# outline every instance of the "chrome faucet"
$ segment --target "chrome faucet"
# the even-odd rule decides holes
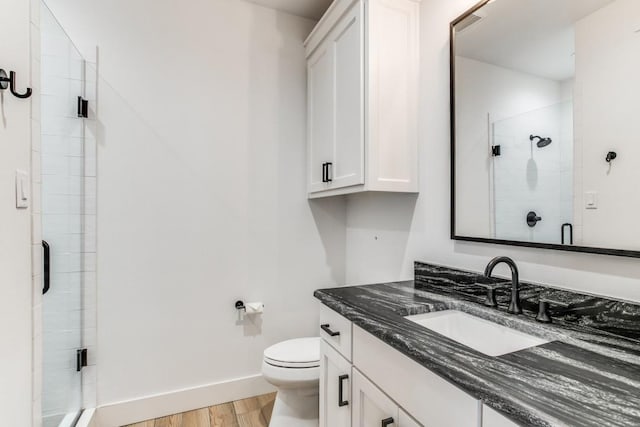
[[[494,269],[498,264],[503,263],[507,264],[511,270],[512,276],[512,286],[511,301],[507,312],[514,314],[522,314],[522,309],[520,304],[519,291],[519,273],[516,264],[511,258],[505,257],[496,257],[489,262],[485,269],[484,275],[488,278],[490,277]]]

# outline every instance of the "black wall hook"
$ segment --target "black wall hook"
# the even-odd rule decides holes
[[[8,87],[14,96],[18,98],[25,99],[31,97],[32,93],[32,89],[27,87],[26,92],[22,94],[17,92],[15,88],[16,82],[16,74],[14,71],[10,71],[8,78],[4,69],[0,69],[0,90],[6,90]]]
[[[616,159],[617,157],[617,153],[612,151],[609,151],[605,159],[607,163],[611,163],[611,161]]]

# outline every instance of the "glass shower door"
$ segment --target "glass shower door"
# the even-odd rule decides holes
[[[84,95],[85,85],[84,80],[85,64],[80,54],[47,7],[41,4],[41,72],[42,92],[41,96],[42,176],[42,230],[45,259],[45,277],[43,301],[43,393],[42,397],[43,423],[44,427],[73,426],[82,410],[82,374],[77,365],[77,352],[82,348],[83,253],[84,123],[78,112],[78,97]]]

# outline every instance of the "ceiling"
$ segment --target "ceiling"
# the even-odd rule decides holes
[[[260,4],[275,9],[303,17],[315,20],[319,20],[324,13],[328,8],[332,2],[332,0],[247,0],[253,3]]]
[[[562,81],[573,77],[575,72],[574,49],[574,23],[616,0],[494,0],[476,13],[480,19],[456,35],[456,54],[465,57],[554,80]]]

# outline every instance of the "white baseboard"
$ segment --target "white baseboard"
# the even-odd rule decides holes
[[[228,381],[167,393],[150,396],[134,400],[119,402],[102,406],[97,409],[97,424],[92,427],[116,427],[210,406],[273,392],[277,390],[260,375],[256,375]]]
[[[100,427],[97,419],[96,412],[95,408],[84,409],[75,427]]]

